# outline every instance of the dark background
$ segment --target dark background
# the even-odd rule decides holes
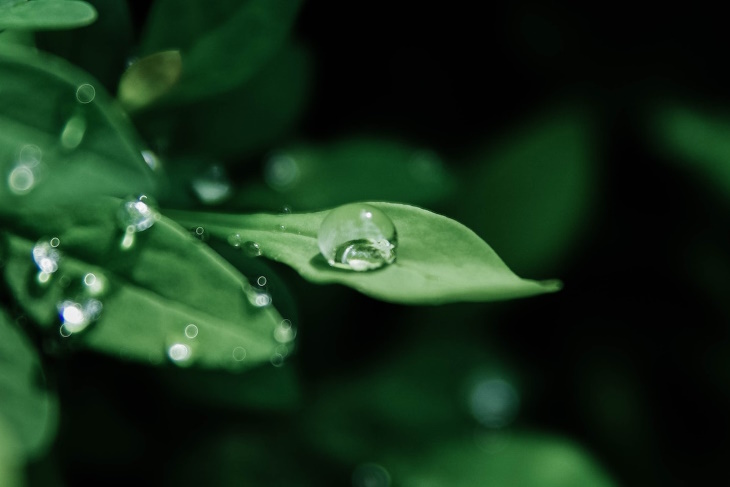
[[[452,168],[462,167],[469,147],[495,138],[552,103],[579,103],[599,121],[600,197],[578,245],[545,276],[563,279],[566,288],[557,294],[492,305],[453,305],[426,311],[379,303],[338,287],[314,288],[283,267],[275,269],[292,284],[300,309],[300,348],[294,362],[306,402],[322,392],[321,384],[360,376],[407,344],[415,332],[444,343],[465,342],[492,351],[514,366],[527,386],[516,426],[566,436],[586,448],[620,485],[704,485],[726,475],[730,366],[728,338],[730,271],[727,197],[652,150],[644,129],[645,112],[666,97],[714,106],[727,103],[729,81],[725,61],[727,44],[723,17],[688,3],[677,9],[612,4],[598,7],[517,3],[476,6],[466,2],[414,7],[392,2],[310,2],[303,7],[294,33],[313,53],[315,64],[314,92],[297,134],[304,139],[327,140],[352,132],[394,134],[438,149]],[[39,482],[56,470],[71,486],[91,482],[162,484],[189,471],[182,460],[209,431],[236,431],[262,439],[261,462],[309,475],[326,485],[346,485],[351,468],[309,449],[307,435],[295,433],[304,412],[243,411],[197,403],[158,385],[182,374],[185,387],[197,387],[186,371],[158,372],[90,354],[54,359],[62,407],[61,431],[52,455],[31,468],[32,479]],[[132,2],[138,32],[145,15],[145,5]],[[236,461],[231,459],[220,476],[235,477]],[[200,469],[220,469],[220,464],[201,464]]]

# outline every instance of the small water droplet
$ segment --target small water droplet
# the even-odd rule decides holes
[[[370,205],[358,203],[341,206],[332,210],[323,220],[318,232],[318,244],[322,254],[331,266],[358,271],[364,271],[376,269],[392,263],[396,260],[397,234],[394,224],[384,212]]]
[[[291,320],[285,319],[280,324],[275,327],[274,332],[274,337],[277,342],[282,344],[286,344],[291,342],[295,339],[296,335],[296,329],[297,328],[293,327]]]
[[[251,241],[246,241],[243,245],[244,250],[246,254],[250,257],[254,257],[261,256],[262,254],[261,248],[259,244],[255,242]]]
[[[258,286],[263,287],[265,286],[267,282],[267,278],[264,276],[259,276],[257,280],[257,282]]]
[[[149,204],[149,199],[143,195],[137,198],[130,198],[123,202],[117,214],[119,226],[127,232],[140,232],[149,229],[156,221],[157,217],[156,213]]]
[[[192,339],[198,336],[198,328],[196,325],[192,324],[188,324],[185,329],[185,334],[188,338]]]
[[[292,212],[292,208],[289,206],[287,205],[282,208],[282,213],[285,214],[291,214]]]
[[[62,323],[62,327],[69,333],[73,334],[84,330],[93,322],[97,320],[101,313],[103,307],[101,301],[94,299],[87,299],[80,303],[70,300],[66,300],[58,304],[57,307]]]
[[[60,239],[57,237],[52,237],[49,242],[51,246],[52,247],[57,248],[60,244]]]
[[[190,359],[192,355],[192,351],[189,346],[181,343],[174,343],[169,347],[167,352],[168,356],[175,364],[180,365],[185,365]]]
[[[274,154],[266,163],[264,169],[264,178],[268,185],[277,191],[284,191],[290,189],[297,184],[300,174],[300,170],[297,161],[292,157],[286,154]]]
[[[191,184],[194,191],[202,203],[210,205],[220,203],[232,195],[232,185],[224,168],[218,165],[214,165],[209,168],[202,174],[193,180]]]
[[[81,85],[77,88],[76,95],[77,101],[83,104],[87,104],[93,101],[96,95],[95,88],[90,84],[86,83]]]
[[[228,243],[232,246],[236,248],[240,248],[243,244],[243,241],[241,236],[237,233],[228,236],[227,239]]]
[[[247,353],[245,349],[245,348],[238,346],[233,349],[232,355],[235,361],[243,361],[246,357]]]
[[[56,249],[58,244],[54,246],[49,241],[42,240],[35,244],[32,250],[32,256],[35,263],[42,274],[50,275],[57,271],[62,253]],[[59,239],[51,239],[55,241]]]
[[[191,230],[191,234],[196,238],[202,241],[208,240],[209,236],[208,234],[202,226],[199,226],[192,229]]]
[[[160,162],[158,157],[153,151],[149,150],[142,150],[141,154],[145,162],[153,171],[157,171],[160,167]]]
[[[37,169],[22,163],[15,166],[8,175],[8,187],[13,194],[20,195],[24,195],[30,192],[34,188],[37,183]]]
[[[357,466],[353,472],[352,477],[352,483],[353,487],[390,487],[391,483],[391,477],[388,471],[380,465],[372,463],[365,463]]]
[[[98,296],[103,295],[105,291],[107,286],[107,282],[105,277],[101,274],[87,273],[83,279],[83,284],[87,293],[92,296]]]
[[[282,354],[275,352],[275,354],[274,352],[270,358],[270,360],[271,364],[275,367],[280,367],[284,365],[285,358]]]
[[[286,226],[282,224],[277,227],[279,231],[283,231],[282,232],[286,231]]]
[[[81,143],[84,137],[87,127],[85,118],[80,115],[75,115],[66,122],[61,133],[61,144],[67,149],[71,150],[77,148]]]

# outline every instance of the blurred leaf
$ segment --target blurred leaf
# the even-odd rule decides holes
[[[730,195],[730,111],[705,111],[681,105],[667,105],[658,110],[652,120],[653,125],[651,135],[659,149],[672,159],[686,166],[689,170],[694,171],[723,191],[726,195]]]
[[[158,51],[173,49],[181,51],[183,62],[183,75],[169,102],[188,103],[213,94],[225,92],[248,81],[270,58],[283,44],[288,35],[301,3],[301,0],[227,0],[218,2],[165,0],[156,0],[150,12],[142,41],[142,52],[148,54]]]
[[[243,188],[237,201],[239,205],[270,210],[281,208],[283,202],[301,211],[315,210],[360,200],[386,200],[417,204],[431,203],[444,198],[455,189],[455,180],[435,153],[392,140],[362,137],[347,139],[324,145],[301,145],[279,152],[270,158],[265,168],[265,177],[269,187],[259,184]]]
[[[0,51],[0,170],[7,183],[0,185],[0,212],[21,209],[25,207],[51,205],[72,199],[80,199],[96,194],[120,196],[143,192],[153,195],[157,184],[156,177],[144,161],[141,151],[144,147],[126,118],[94,79],[57,58],[38,55],[28,50],[5,46]]]
[[[476,486],[493,487],[608,487],[616,485],[597,464],[580,448],[560,439],[523,433],[485,432],[471,439],[433,443],[430,453],[416,456],[403,455],[399,460],[391,459],[383,463],[390,471],[398,485],[405,487],[471,487]]]
[[[22,29],[27,30],[64,29],[84,26],[93,22],[97,16],[96,10],[87,2],[70,0],[34,0],[28,2],[10,3],[0,4],[0,29]]]
[[[42,387],[42,374],[40,361],[34,348],[23,334],[4,312],[0,309],[0,470],[4,461],[21,463],[42,452],[55,435],[57,418],[56,401]]]
[[[545,274],[555,268],[560,259],[568,255],[581,231],[585,229],[597,189],[593,132],[590,121],[576,112],[559,112],[544,116],[539,120],[514,132],[497,146],[478,151],[472,158],[476,166],[467,176],[467,190],[458,201],[457,218],[487,240],[518,272]]]
[[[242,369],[268,361],[279,345],[274,338],[275,327],[282,321],[278,312],[270,306],[258,308],[249,302],[244,286],[245,277],[185,230],[163,217],[151,228],[136,235],[134,246],[125,250],[121,246],[124,236],[115,219],[121,204],[116,200],[96,199],[80,207],[60,207],[26,214],[22,221],[4,220],[4,230],[15,232],[6,234],[7,255],[4,276],[16,299],[37,322],[48,328],[57,322],[57,304],[67,300],[80,303],[94,294],[83,284],[86,273],[93,273],[103,286],[94,293],[104,306],[99,321],[66,339],[102,352],[146,362],[159,363],[174,351],[170,347],[179,343],[180,365],[191,363],[204,368]],[[38,284],[36,277],[38,271],[31,257],[31,250],[39,238],[52,236],[60,239],[59,250],[63,253],[58,270],[46,285]],[[185,329],[190,323],[196,326],[192,338]]]
[[[172,217],[189,226],[203,225],[209,233],[224,239],[237,232],[246,241],[258,242],[263,256],[291,266],[306,279],[319,284],[336,283],[346,285],[375,298],[405,304],[437,304],[459,301],[487,301],[515,298],[556,291],[561,287],[557,281],[539,282],[521,279],[513,273],[487,244],[467,228],[448,218],[411,206],[388,203],[371,203],[383,211],[393,220],[398,233],[397,262],[377,270],[368,272],[357,272],[330,267],[321,255],[317,244],[317,233],[321,223],[328,212],[280,215],[259,214],[249,215],[235,215],[171,212]]]
[[[186,156],[197,154],[208,157],[234,158],[238,161],[242,157],[268,148],[276,141],[292,129],[304,110],[310,89],[311,75],[310,57],[308,51],[300,45],[290,44],[279,51],[245,84],[215,95],[176,111],[171,139],[171,150]],[[161,110],[156,113],[146,114],[138,118],[143,127],[157,123],[160,117],[170,117],[168,112]]]
[[[133,63],[122,76],[119,85],[118,97],[123,106],[128,110],[133,111],[148,105],[168,92],[179,79],[182,67],[179,51],[172,50],[155,53],[145,57]]]
[[[109,92],[116,92],[120,76],[125,69],[133,46],[134,34],[128,2],[116,0],[91,0],[90,2],[98,13],[97,21],[88,26],[68,31],[44,31],[36,34],[36,43],[38,48],[63,58],[78,67],[85,70],[99,80]]]

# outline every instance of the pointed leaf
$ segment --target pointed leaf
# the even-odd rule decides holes
[[[42,386],[41,365],[35,349],[14,322],[0,308],[0,468],[2,468],[2,460],[21,462],[40,453],[48,444],[55,434],[57,417],[56,401]]]
[[[96,10],[87,2],[71,0],[35,0],[27,2],[14,3],[7,5],[0,5],[0,29],[42,30],[49,29],[66,29],[84,26],[92,23],[97,17]]]
[[[468,228],[446,217],[412,206],[389,203],[370,203],[386,213],[394,223],[398,233],[397,259],[394,263],[373,271],[358,272],[330,267],[320,253],[316,235],[327,211],[306,214],[272,215],[265,214],[245,215],[200,214],[171,211],[171,216],[187,225],[202,225],[213,234],[222,238],[237,233],[245,240],[258,243],[264,256],[291,266],[305,278],[318,284],[339,283],[381,300],[409,304],[436,304],[461,301],[490,301],[528,296],[559,290],[560,284],[554,281],[539,282],[522,279],[515,275],[488,245]]]
[[[151,228],[136,234],[132,248],[123,249],[124,232],[118,229],[116,216],[121,204],[117,200],[97,199],[82,207],[68,208],[26,214],[22,221],[3,221],[3,228],[13,230],[5,234],[6,258],[4,276],[16,299],[37,322],[55,331],[59,323],[57,304],[66,300],[81,303],[90,297],[99,300],[103,306],[99,320],[66,340],[110,354],[157,364],[178,351],[179,364],[193,364],[201,367],[238,369],[269,361],[279,345],[274,338],[275,327],[283,320],[272,306],[257,308],[247,300],[245,277],[188,232],[162,216]],[[45,285],[36,280],[38,270],[31,257],[33,245],[42,237],[56,237],[61,241],[57,248],[63,253],[57,271]],[[92,283],[101,283],[96,287],[84,285],[87,274],[93,274]]]
[[[15,210],[30,206],[52,205],[59,201],[84,198],[96,194],[119,196],[142,192],[154,194],[158,178],[145,162],[142,153],[144,147],[127,119],[97,82],[88,75],[57,58],[38,54],[30,50],[5,46],[0,51],[0,170],[4,181],[0,188],[0,212]]]

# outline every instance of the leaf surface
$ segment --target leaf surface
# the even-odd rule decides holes
[[[0,5],[0,29],[40,30],[53,29],[65,29],[79,27],[91,24],[98,16],[93,6],[86,2],[71,0],[34,0],[26,2],[12,2]]]
[[[369,203],[385,212],[394,223],[398,233],[397,259],[394,264],[370,272],[357,272],[330,267],[320,253],[317,241],[317,232],[327,212],[275,215],[264,214],[244,215],[200,214],[181,212],[171,212],[171,216],[189,226],[201,225],[214,235],[224,238],[237,233],[245,240],[258,243],[263,256],[291,266],[306,279],[319,284],[337,283],[351,287],[367,295],[386,301],[408,304],[437,304],[462,301],[491,301],[529,296],[559,290],[560,284],[556,281],[540,282],[522,279],[515,275],[486,243],[468,228],[446,217],[412,206],[389,203]]]

